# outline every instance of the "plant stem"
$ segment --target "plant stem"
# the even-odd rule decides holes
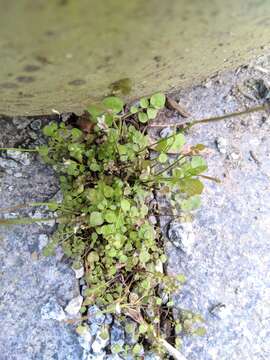
[[[61,219],[60,217],[46,218],[32,218],[26,217],[28,218],[14,218],[4,219],[0,219],[0,226],[3,225],[7,225],[5,226],[12,225],[25,225],[34,223],[39,222],[48,222],[53,220],[57,220]]]
[[[171,164],[167,167],[156,174],[155,175],[155,176],[159,176],[165,172],[170,170],[176,165],[184,158],[189,155],[187,154],[185,155],[183,155],[179,157]]]
[[[174,359],[179,360],[187,360],[185,356],[183,355],[176,349],[164,339],[160,338],[156,338],[156,341],[171,355]]]
[[[167,125],[161,126],[164,127],[177,127],[183,129],[181,130],[186,130],[194,126],[195,125],[202,123],[215,122],[224,120],[231,117],[235,117],[255,112],[262,111],[269,109],[269,104],[264,104],[249,109],[220,116],[217,116],[203,119],[199,120],[195,120],[180,124]],[[148,146],[145,147],[138,151],[138,153],[150,147],[152,147],[158,144],[162,141],[167,140],[176,135],[174,134],[170,135],[170,136],[160,139],[153,143]],[[148,127],[155,127],[155,125],[151,125]]]
[[[264,104],[258,106],[241,111],[223,115],[199,120],[195,120],[190,122],[184,123],[183,126],[187,126],[189,128],[197,124],[204,123],[221,121],[231,117],[234,117],[256,112],[265,110],[269,109],[269,105],[268,104]]]
[[[9,150],[13,151],[28,152],[38,152],[38,149],[31,149],[15,148],[0,148],[0,151],[4,151]]]
[[[209,180],[213,181],[217,183],[221,183],[221,180],[220,179],[205,175],[201,174],[198,175],[198,176],[206,179]]]
[[[38,203],[34,203],[22,204],[16,205],[12,207],[4,208],[0,208],[0,212],[10,212],[15,211],[19,209],[31,207],[42,206],[47,206],[51,204],[50,202],[36,202]]]

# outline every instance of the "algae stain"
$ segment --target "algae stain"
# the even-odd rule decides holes
[[[110,84],[109,87],[110,90],[113,95],[118,95],[123,94],[121,95],[126,95],[130,94],[132,87],[132,82],[130,78],[122,78]]]

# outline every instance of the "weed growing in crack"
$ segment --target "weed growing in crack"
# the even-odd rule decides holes
[[[91,105],[88,109],[89,118],[81,129],[62,123],[53,122],[43,128],[44,135],[48,137],[48,146],[39,147],[39,152],[46,163],[51,164],[59,175],[63,199],[61,203],[52,203],[48,206],[60,218],[58,229],[51,241],[44,250],[44,255],[53,255],[56,246],[61,245],[66,256],[72,259],[75,267],[84,266],[87,287],[84,291],[84,300],[81,311],[85,315],[89,306],[95,304],[105,313],[110,313],[120,321],[128,317],[138,323],[136,334],[138,341],[136,345],[110,350],[119,353],[133,353],[136,358],[140,352],[142,344],[159,353],[169,353],[177,358],[182,356],[171,346],[179,343],[174,335],[181,327],[180,321],[174,321],[172,314],[173,301],[171,296],[186,281],[183,275],[172,277],[165,274],[164,269],[166,259],[159,227],[148,220],[150,215],[158,216],[158,209],[152,205],[153,191],[160,191],[169,201],[175,215],[194,210],[199,206],[203,184],[198,177],[208,168],[200,153],[205,147],[200,144],[183,153],[185,141],[184,133],[179,132],[153,143],[147,134],[147,123],[156,117],[158,112],[165,104],[165,96],[159,93],[140,100],[138,106],[131,106],[129,111],[119,97],[107,97],[100,104]],[[77,330],[82,332],[84,315]],[[164,302],[162,294],[166,294],[168,301]],[[168,157],[171,153],[175,158]]]

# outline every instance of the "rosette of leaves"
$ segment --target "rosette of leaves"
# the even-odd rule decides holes
[[[106,97],[101,103],[91,105],[87,110],[90,116],[92,132],[85,132],[78,128],[61,123],[52,122],[42,130],[48,138],[48,146],[39,147],[39,153],[46,162],[52,165],[59,174],[63,199],[60,204],[52,203],[49,207],[59,216],[59,227],[52,240],[45,249],[45,255],[53,254],[55,247],[60,243],[65,254],[77,264],[83,263],[85,268],[85,279],[87,287],[84,293],[84,300],[81,312],[85,313],[89,305],[96,304],[106,313],[111,313],[121,321],[128,317],[139,323],[136,332],[138,343],[133,348],[127,345],[116,351],[123,354],[131,352],[137,357],[143,344],[159,352],[172,352],[166,337],[173,335],[175,323],[170,310],[173,305],[172,296],[185,280],[182,275],[175,278],[167,276],[164,272],[163,265],[166,261],[162,240],[158,226],[149,222],[149,214],[158,215],[157,209],[150,207],[154,189],[165,194],[171,204],[173,213],[180,214],[193,210],[199,206],[199,197],[204,187],[198,177],[207,169],[204,159],[198,154],[205,148],[201,145],[193,147],[187,152],[183,152],[185,138],[183,133],[177,133],[153,143],[147,134],[147,124],[154,119],[165,104],[165,96],[159,93],[147,98],[141,99],[137,106],[127,107],[119,97]],[[165,303],[160,294],[160,288],[169,296],[169,301]],[[170,325],[169,335],[164,329],[165,318]],[[155,155],[150,157],[151,151]]]

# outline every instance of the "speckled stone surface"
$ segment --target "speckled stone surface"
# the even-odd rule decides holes
[[[187,254],[168,241],[167,248],[169,259],[169,272],[174,273],[184,273],[188,281],[176,298],[177,309],[190,309],[203,315],[207,332],[206,337],[184,337],[182,351],[188,360],[257,360],[270,358],[270,181],[270,116],[265,111],[220,122],[196,126],[187,134],[187,141],[193,144],[203,142],[207,147],[205,154],[209,167],[208,174],[219,178],[222,182],[218,184],[205,180],[205,192],[202,199],[202,207],[197,211],[192,225],[195,241],[191,244],[192,248]],[[270,78],[259,67],[270,70],[269,58],[261,62],[228,74],[224,77],[218,75],[202,85],[175,95],[197,119],[216,115],[251,107],[263,100],[256,99],[256,94],[244,85],[247,79],[263,79],[267,82]],[[236,90],[243,86],[252,97],[248,98]],[[227,141],[220,141],[226,145],[225,150],[218,147],[220,136]],[[180,121],[176,117],[170,121]]]
[[[65,322],[65,314],[63,309],[70,299],[78,295],[78,287],[74,274],[69,265],[61,260],[61,252],[54,258],[45,258],[41,255],[41,251],[53,229],[53,224],[35,224],[23,226],[0,227],[0,321],[1,325],[0,338],[0,360],[78,360],[82,358],[82,349],[73,328]],[[46,201],[54,196],[58,189],[58,185],[53,171],[44,165],[32,154],[11,153],[5,154],[1,152],[0,157],[0,209],[29,202]],[[0,117],[0,146],[17,146],[25,143],[29,146],[36,144],[38,135],[31,129],[31,121],[24,119],[11,119]],[[32,208],[24,210],[0,213],[0,217],[30,216],[39,217],[45,211],[40,208]]]
[[[186,135],[189,144],[204,143],[207,147],[205,154],[209,167],[208,174],[219,178],[223,181],[219,184],[205,180],[205,188],[201,208],[196,212],[193,223],[186,225],[176,224],[172,242],[166,240],[169,273],[184,273],[188,280],[175,299],[177,309],[190,309],[204,316],[207,335],[203,337],[184,337],[181,352],[190,360],[264,360],[270,358],[270,199],[269,183],[270,177],[270,115],[262,112],[224,121],[195,127]],[[97,355],[89,354],[90,345],[84,353],[73,327],[67,324],[64,310],[69,301],[79,295],[78,284],[73,271],[58,252],[56,258],[42,258],[41,251],[54,229],[53,224],[35,224],[0,229],[0,360],[81,360],[85,358],[97,359]],[[250,107],[261,102],[255,91],[246,86],[247,80],[262,79],[270,82],[270,58],[264,57],[252,65],[207,80],[204,84],[174,94],[174,98],[186,107],[195,119],[222,114]],[[58,185],[53,171],[41,163],[34,154],[0,153],[0,209],[31,201],[46,201],[58,195]],[[34,146],[42,140],[39,131],[44,119],[8,118],[1,117],[0,146]],[[29,216],[39,217],[45,212],[40,207],[1,213],[0,217]],[[184,121],[179,115],[169,111],[160,116],[160,122],[172,123]],[[164,227],[170,219],[163,217],[161,222]],[[181,231],[186,232],[180,239],[176,238]],[[102,352],[99,358],[106,357]],[[115,355],[107,358],[120,358]]]

